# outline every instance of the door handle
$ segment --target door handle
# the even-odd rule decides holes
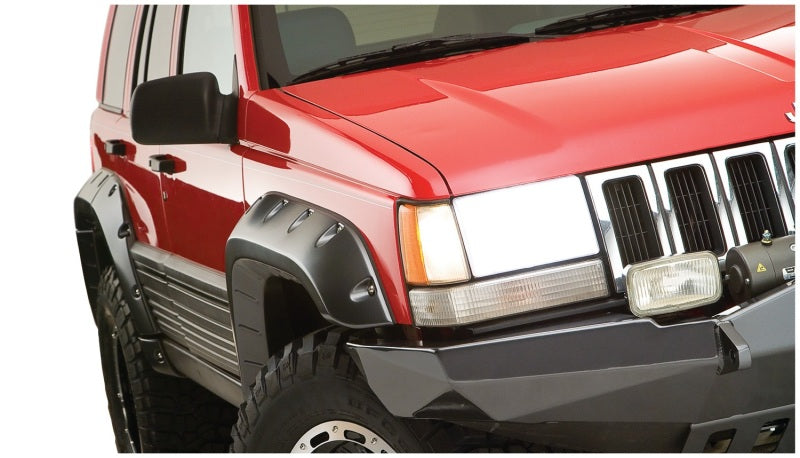
[[[110,155],[125,156],[126,154],[126,145],[124,141],[117,139],[112,140],[104,141],[104,149],[106,153]]]
[[[163,173],[167,174],[171,174],[175,173],[175,160],[171,156],[163,154],[159,154],[157,155],[153,155],[149,157],[149,165],[151,170],[155,172]]]

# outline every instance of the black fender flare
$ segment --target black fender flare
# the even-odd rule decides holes
[[[131,309],[131,315],[137,330],[143,337],[158,334],[157,327],[146,306],[142,286],[137,280],[133,263],[129,253],[130,246],[134,243],[134,238],[120,180],[112,171],[102,168],[96,171],[84,185],[76,197],[74,203],[76,229],[81,245],[81,236],[88,236],[90,231],[93,237],[102,237],[123,289],[124,296]],[[81,249],[82,265],[97,265],[96,260],[86,259],[87,253]],[[94,299],[87,279],[85,275],[90,301]]]
[[[253,378],[262,364],[266,364],[270,352],[267,346],[264,288],[268,279],[275,276],[295,281],[303,286],[316,305],[323,318],[332,323],[352,328],[369,328],[393,324],[394,320],[372,258],[365,242],[354,225],[339,215],[299,199],[276,193],[269,193],[262,196],[251,206],[232,231],[226,246],[226,276],[234,330],[243,381]]]
[[[114,266],[121,285],[124,297],[131,310],[131,318],[138,333],[145,357],[155,370],[170,375],[179,375],[167,359],[166,354],[158,337],[159,331],[146,303],[144,290],[136,275],[135,269],[129,250],[135,240],[121,182],[114,172],[102,167],[94,173],[83,186],[74,200],[74,209],[76,232],[88,297],[94,312],[97,284],[103,266],[109,263]]]

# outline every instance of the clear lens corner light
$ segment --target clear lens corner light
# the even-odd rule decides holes
[[[598,260],[590,260],[556,267],[541,269],[511,276],[497,278],[441,288],[414,288],[409,293],[410,301],[415,324],[419,326],[450,326],[467,324],[572,303],[609,296],[602,262]]]
[[[449,204],[441,204],[421,206],[402,204],[399,208],[398,218],[401,250],[407,283],[414,285],[427,285],[446,284],[469,280],[470,276],[460,234],[457,226],[452,208]]]
[[[710,252],[698,252],[678,255],[631,265],[626,272],[626,282],[630,308],[634,315],[644,317],[680,311],[713,303],[720,299],[722,292],[722,283],[716,255]]]

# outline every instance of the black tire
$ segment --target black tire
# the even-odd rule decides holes
[[[228,450],[231,441],[230,428],[236,418],[235,408],[190,380],[162,374],[152,369],[142,353],[142,347],[130,316],[130,309],[123,297],[119,281],[113,268],[108,267],[103,273],[98,287],[96,312],[102,364],[110,413],[118,451],[123,452],[195,452],[220,452]]]
[[[261,371],[250,391],[247,401],[242,404],[237,422],[233,429],[232,452],[379,452],[384,451],[407,452],[433,452],[435,429],[432,422],[409,421],[392,416],[372,393],[352,360],[343,348],[343,337],[336,329],[311,334],[286,346],[280,354],[273,356]]]

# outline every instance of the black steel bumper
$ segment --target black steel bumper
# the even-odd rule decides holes
[[[613,451],[702,451],[715,444],[732,452],[752,450],[767,423],[789,420],[777,451],[794,451],[794,325],[795,287],[792,283],[740,305],[740,310],[704,321],[662,326],[649,319],[610,317],[450,346],[425,347],[349,344],[371,388],[391,413],[397,416],[446,419],[556,446]]]

